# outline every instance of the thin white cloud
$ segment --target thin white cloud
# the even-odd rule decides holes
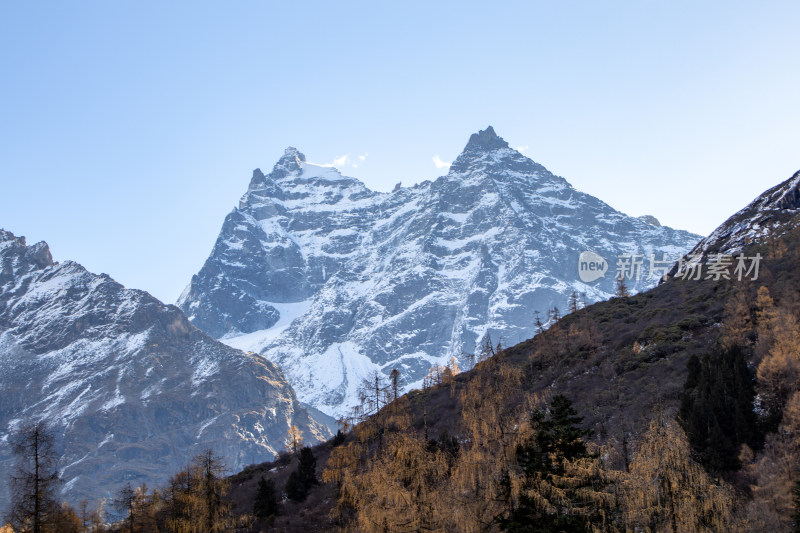
[[[515,150],[521,153],[528,149],[530,147],[527,145],[523,146],[520,146],[514,147]]]
[[[451,165],[451,163],[446,162],[442,160],[438,154],[433,157],[433,162],[437,169],[438,168],[449,168]]]
[[[346,154],[341,156],[335,157],[332,162],[328,163],[318,164],[318,166],[327,167],[335,167],[339,168],[348,167],[356,168],[362,164],[366,159],[369,153],[365,153],[362,155],[358,155],[355,159],[351,158],[350,154]]]

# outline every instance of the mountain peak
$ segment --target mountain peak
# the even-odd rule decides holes
[[[479,132],[472,134],[464,150],[465,151],[477,150],[486,151],[509,147],[508,143],[502,138],[498,136],[490,124],[485,130],[480,130]]]
[[[0,228],[0,243],[5,242],[9,242],[13,241],[25,247],[25,237],[16,237],[12,232],[4,230],[5,229]]]
[[[401,188],[395,193],[373,193],[354,178],[341,177],[333,168],[310,164],[300,173],[263,187],[225,219],[214,250],[180,302],[195,325],[235,345],[267,353],[289,376],[303,399],[330,415],[341,416],[359,399],[358,384],[371,368],[402,367],[407,384],[423,380],[433,361],[447,361],[475,351],[486,334],[514,343],[532,336],[531,312],[544,312],[555,304],[565,307],[571,290],[587,291],[587,299],[602,300],[614,294],[614,276],[607,275],[592,286],[580,279],[578,257],[584,249],[611,259],[627,249],[664,251],[687,250],[699,237],[667,228],[650,227],[569,186],[567,182],[507,145],[490,126],[470,137],[469,143],[445,175],[418,187]],[[629,290],[640,291],[652,282],[644,277],[630,282]]]
[[[13,233],[0,228],[0,282],[9,275],[17,275],[21,272],[26,272],[46,268],[54,264],[48,245],[43,240],[31,246],[27,246],[25,236],[16,237]]]
[[[460,173],[467,172],[476,164],[481,164],[487,160],[485,156],[497,150],[508,149],[509,145],[504,139],[497,135],[491,125],[485,129],[471,135],[467,144],[461,153],[453,162],[450,167],[450,172]],[[503,159],[512,153],[503,155]]]
[[[295,159],[300,162],[305,162],[306,158],[304,154],[300,152],[297,148],[290,146],[285,149],[284,154],[282,158],[288,158]]]
[[[283,156],[279,160],[276,166],[281,166],[290,169],[299,169],[306,160],[305,155],[295,148],[290,146],[285,149]]]
[[[292,172],[298,171],[302,168],[302,164],[306,161],[305,155],[295,148],[289,145],[285,150],[282,156],[275,165],[271,174],[272,179],[278,179],[283,177]]]

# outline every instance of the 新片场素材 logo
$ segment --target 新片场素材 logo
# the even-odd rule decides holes
[[[587,283],[592,282],[604,276],[608,269],[608,264],[602,256],[590,251],[583,251],[579,257],[579,276],[582,281]]]
[[[616,261],[614,279],[638,281],[644,279],[657,279],[666,280],[669,271],[674,267],[673,277],[686,280],[709,280],[718,281],[722,279],[729,280],[758,279],[761,256],[758,252],[752,257],[742,255],[736,256],[725,254],[691,254],[674,259],[669,258],[666,253],[659,259],[653,252],[647,257],[643,254],[628,253],[619,255]],[[602,256],[590,251],[583,251],[579,257],[579,278],[586,283],[593,282],[605,276],[609,268],[607,261]]]

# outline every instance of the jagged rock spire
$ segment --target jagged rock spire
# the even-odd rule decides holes
[[[480,161],[484,160],[486,155],[496,150],[509,149],[509,145],[502,137],[498,136],[491,125],[485,129],[471,135],[467,144],[459,156],[455,159],[450,168],[451,172],[461,173],[466,172],[472,167]],[[508,155],[515,153],[509,150]]]
[[[487,128],[471,135],[469,140],[463,152],[470,151],[474,151],[479,150],[484,151],[488,151],[501,148],[508,148],[509,146],[507,142],[502,138],[498,136],[490,124]]]

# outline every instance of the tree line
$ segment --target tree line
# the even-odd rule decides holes
[[[711,531],[800,531],[800,325],[797,318],[800,306],[775,303],[765,286],[750,294],[746,288],[736,289],[727,302],[718,342],[705,354],[690,357],[679,408],[658,410],[637,439],[623,444],[623,451],[590,438],[568,398],[525,395],[523,370],[499,357],[490,356],[471,373],[459,395],[461,417],[459,435],[428,436],[428,425],[411,419],[407,396],[400,398],[353,428],[346,444],[333,450],[322,477],[337,487],[338,499],[332,517],[344,531],[537,531],[541,532],[628,531],[656,532]],[[509,397],[525,397],[516,407],[509,406]],[[624,461],[613,460],[624,452]]]
[[[677,421],[663,413],[651,422],[626,473],[607,469],[603,457],[609,451],[588,442],[580,418],[567,398],[557,394],[547,403],[544,398],[530,398],[517,410],[506,409],[510,389],[521,385],[522,373],[511,365],[493,361],[471,380],[461,394],[463,434],[458,438],[445,434],[428,440],[412,427],[402,400],[354,429],[352,441],[333,450],[322,479],[337,486],[339,497],[333,516],[345,531],[449,531],[468,532],[491,531],[699,531],[704,523],[712,530],[725,531],[730,523],[731,489],[710,477],[694,459],[686,436]]]
[[[164,486],[151,490],[144,484],[137,486],[127,483],[118,490],[112,499],[93,508],[84,499],[76,508],[58,499],[58,491],[61,480],[57,467],[58,457],[55,447],[53,431],[42,421],[25,425],[11,435],[10,440],[16,463],[10,477],[10,501],[5,526],[0,527],[0,533],[213,533],[250,531],[256,520],[269,519],[277,514],[283,494],[290,500],[303,501],[313,485],[318,483],[316,476],[316,459],[310,448],[302,446],[302,437],[296,427],[291,427],[286,443],[287,450],[298,456],[298,468],[290,474],[283,493],[278,491],[273,481],[260,478],[252,513],[234,513],[232,502],[229,497],[230,483],[225,474],[226,467],[221,458],[209,449],[194,457],[184,469],[172,475]],[[116,521],[109,524],[109,515]]]

